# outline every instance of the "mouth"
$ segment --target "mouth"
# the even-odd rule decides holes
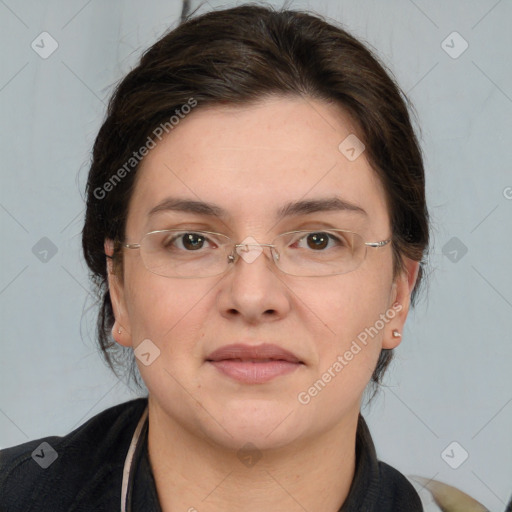
[[[304,364],[296,355],[276,345],[266,344],[255,346],[240,344],[232,344],[220,348],[211,353],[205,360],[227,377],[243,383],[254,384],[267,382],[277,377],[292,373]]]

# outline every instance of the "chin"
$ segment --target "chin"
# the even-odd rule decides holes
[[[286,406],[276,401],[246,399],[228,407],[218,414],[212,413],[215,418],[222,418],[219,422],[221,426],[216,423],[209,424],[208,435],[217,443],[229,448],[238,450],[247,443],[251,443],[261,450],[284,447],[300,435],[301,429],[297,423],[298,419],[294,413],[297,408],[295,404]]]

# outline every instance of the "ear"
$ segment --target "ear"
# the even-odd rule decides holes
[[[108,284],[115,320],[112,330],[112,335],[116,342],[124,346],[132,346],[130,324],[125,302],[124,289],[122,276],[117,275],[113,262],[112,256],[114,252],[114,242],[110,239],[105,239],[104,246],[106,257]]]
[[[395,348],[400,344],[402,337],[392,335],[397,331],[402,335],[406,319],[409,311],[411,300],[411,295],[417,280],[420,264],[419,262],[412,260],[408,258],[404,258],[404,269],[396,278],[393,284],[390,296],[389,309],[386,315],[390,320],[385,329],[382,348],[387,349],[391,349]]]

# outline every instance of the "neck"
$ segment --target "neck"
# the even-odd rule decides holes
[[[225,448],[193,435],[152,406],[150,400],[148,440],[148,453],[162,512],[168,512],[180,510],[191,512],[236,511],[243,510],[247,512],[278,511],[302,512],[306,511],[338,512],[349,492],[355,469],[355,443],[358,415],[358,411],[349,419],[334,429],[308,439],[298,440],[278,449],[242,452]]]

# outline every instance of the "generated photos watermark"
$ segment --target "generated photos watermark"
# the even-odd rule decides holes
[[[345,351],[342,355],[338,355],[337,358],[321,376],[318,380],[317,380],[306,390],[300,392],[297,396],[299,403],[306,405],[324,389],[328,383],[332,381],[354,358],[358,354],[361,352],[362,348],[368,344],[369,339],[372,339],[379,334],[390,321],[404,308],[401,304],[396,303],[384,313],[381,313],[378,320],[371,326],[366,328],[357,335],[356,339],[352,341],[349,349]]]
[[[188,101],[175,111],[176,115],[172,115],[168,120],[162,123],[155,128],[151,134],[155,137],[148,136],[145,144],[136,151],[133,151],[132,155],[101,187],[97,187],[93,192],[95,198],[100,200],[105,198],[121,181],[128,174],[137,167],[137,166],[148,153],[152,149],[156,148],[156,144],[155,138],[161,141],[164,135],[169,133],[179,124],[180,120],[184,119],[198,103],[192,96]]]

